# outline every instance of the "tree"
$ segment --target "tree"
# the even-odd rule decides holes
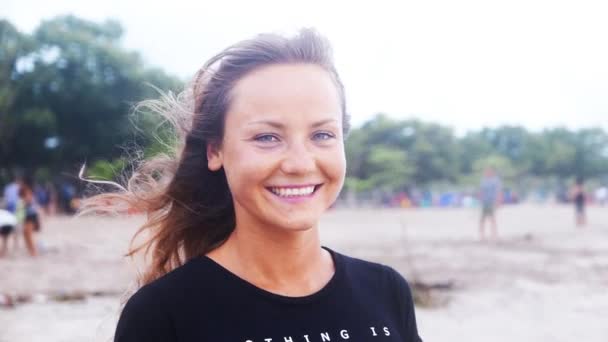
[[[352,181],[348,184],[356,184],[356,188],[360,190],[375,187],[390,189],[404,188],[414,184],[425,184],[436,179],[456,179],[458,172],[458,148],[455,138],[451,129],[435,124],[423,123],[417,120],[394,120],[383,114],[379,114],[359,128],[353,129],[346,142],[348,169],[348,174]]]
[[[23,74],[24,63],[28,62],[32,52],[35,48],[35,44],[32,39],[22,34],[8,21],[0,19],[0,167],[10,163],[12,155],[11,151],[18,133],[18,129],[22,128],[22,123],[16,114],[16,99],[24,87],[20,81]],[[28,118],[34,116],[30,114]]]
[[[176,90],[179,86],[180,81],[160,70],[146,67],[138,54],[121,48],[120,41],[123,31],[119,23],[111,20],[99,24],[70,16],[63,16],[42,22],[31,37],[26,37],[11,29],[10,23],[3,22],[3,42],[7,36],[15,41],[23,40],[21,50],[2,43],[0,56],[14,56],[6,61],[2,60],[2,73],[0,80],[5,80],[9,74],[12,101],[0,100],[3,112],[1,117],[0,132],[2,167],[22,166],[32,169],[48,166],[56,172],[63,169],[73,170],[84,161],[115,160],[122,154],[122,146],[133,141],[137,143],[147,142],[146,138],[137,136],[129,119],[129,112],[133,104],[143,99],[159,95],[146,83],[151,83],[160,88]]]

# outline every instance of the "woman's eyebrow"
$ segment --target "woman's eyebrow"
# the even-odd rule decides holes
[[[270,120],[256,120],[258,121],[253,121],[248,123],[247,125],[257,125],[259,124],[264,125],[268,125],[280,129],[285,127],[285,125],[279,122]],[[329,119],[324,119],[311,124],[311,127],[315,128],[323,125],[329,123],[339,121],[334,118],[327,118]]]
[[[284,128],[284,125],[281,123],[276,121],[268,120],[256,120],[258,121],[253,121],[246,124],[249,125],[268,125],[277,128]]]
[[[337,119],[333,118],[329,118],[327,119],[321,120],[317,122],[312,124],[311,126],[314,128],[324,125],[328,123],[333,123],[333,122],[337,123],[338,121]]]

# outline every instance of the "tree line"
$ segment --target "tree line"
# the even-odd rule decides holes
[[[608,182],[608,135],[602,128],[589,128],[574,130],[563,128],[549,128],[535,132],[520,126],[504,126],[471,131],[462,136],[457,136],[451,127],[410,119],[395,119],[383,114],[378,114],[372,119],[352,131],[346,142],[348,170],[347,188],[359,192],[381,189],[388,191],[399,191],[414,187],[430,188],[442,185],[449,187],[472,187],[477,185],[482,171],[489,167],[493,168],[507,181],[507,185],[524,190],[532,186],[560,187],[576,178],[598,182]]]
[[[43,22],[30,34],[19,32],[9,21],[0,19],[0,184],[8,181],[10,171],[16,168],[35,171],[38,178],[49,180],[62,173],[75,175],[80,165],[86,160],[91,174],[103,178],[113,178],[129,164],[124,150],[143,148],[148,156],[164,149],[154,137],[163,133],[158,131],[158,121],[152,117],[134,118],[130,109],[140,100],[159,96],[152,85],[164,90],[179,91],[184,82],[160,69],[147,66],[140,55],[121,46],[123,27],[114,20],[97,23],[71,16],[60,16]],[[536,179],[566,182],[576,177],[605,182],[608,171],[608,134],[600,128],[579,129],[553,128],[535,132],[516,126],[479,129],[458,137],[450,126],[410,119],[396,119],[380,113],[362,125],[353,129],[346,139],[348,167],[346,189],[356,192],[377,190],[397,192],[413,187],[431,187],[446,183],[450,186],[474,186],[482,169],[492,166],[509,182],[524,188]]]

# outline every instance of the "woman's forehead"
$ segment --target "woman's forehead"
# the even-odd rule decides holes
[[[237,82],[232,92],[231,111],[238,112],[275,114],[285,112],[292,113],[296,111],[322,112],[327,113],[340,112],[340,100],[337,88],[328,72],[318,66],[309,64],[288,64],[284,65],[274,65],[261,68],[247,75]]]

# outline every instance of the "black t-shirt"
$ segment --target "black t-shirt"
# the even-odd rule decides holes
[[[406,280],[398,273],[389,267],[348,257],[328,249],[332,256],[335,266],[335,274],[325,287],[312,295],[301,297],[288,297],[275,294],[259,288],[235,275],[208,257],[197,257],[137,291],[128,301],[120,317],[115,336],[115,342],[144,342],[165,341],[200,342],[313,342],[342,341],[389,342],[393,341],[410,342],[422,341],[418,335],[411,292]]]

